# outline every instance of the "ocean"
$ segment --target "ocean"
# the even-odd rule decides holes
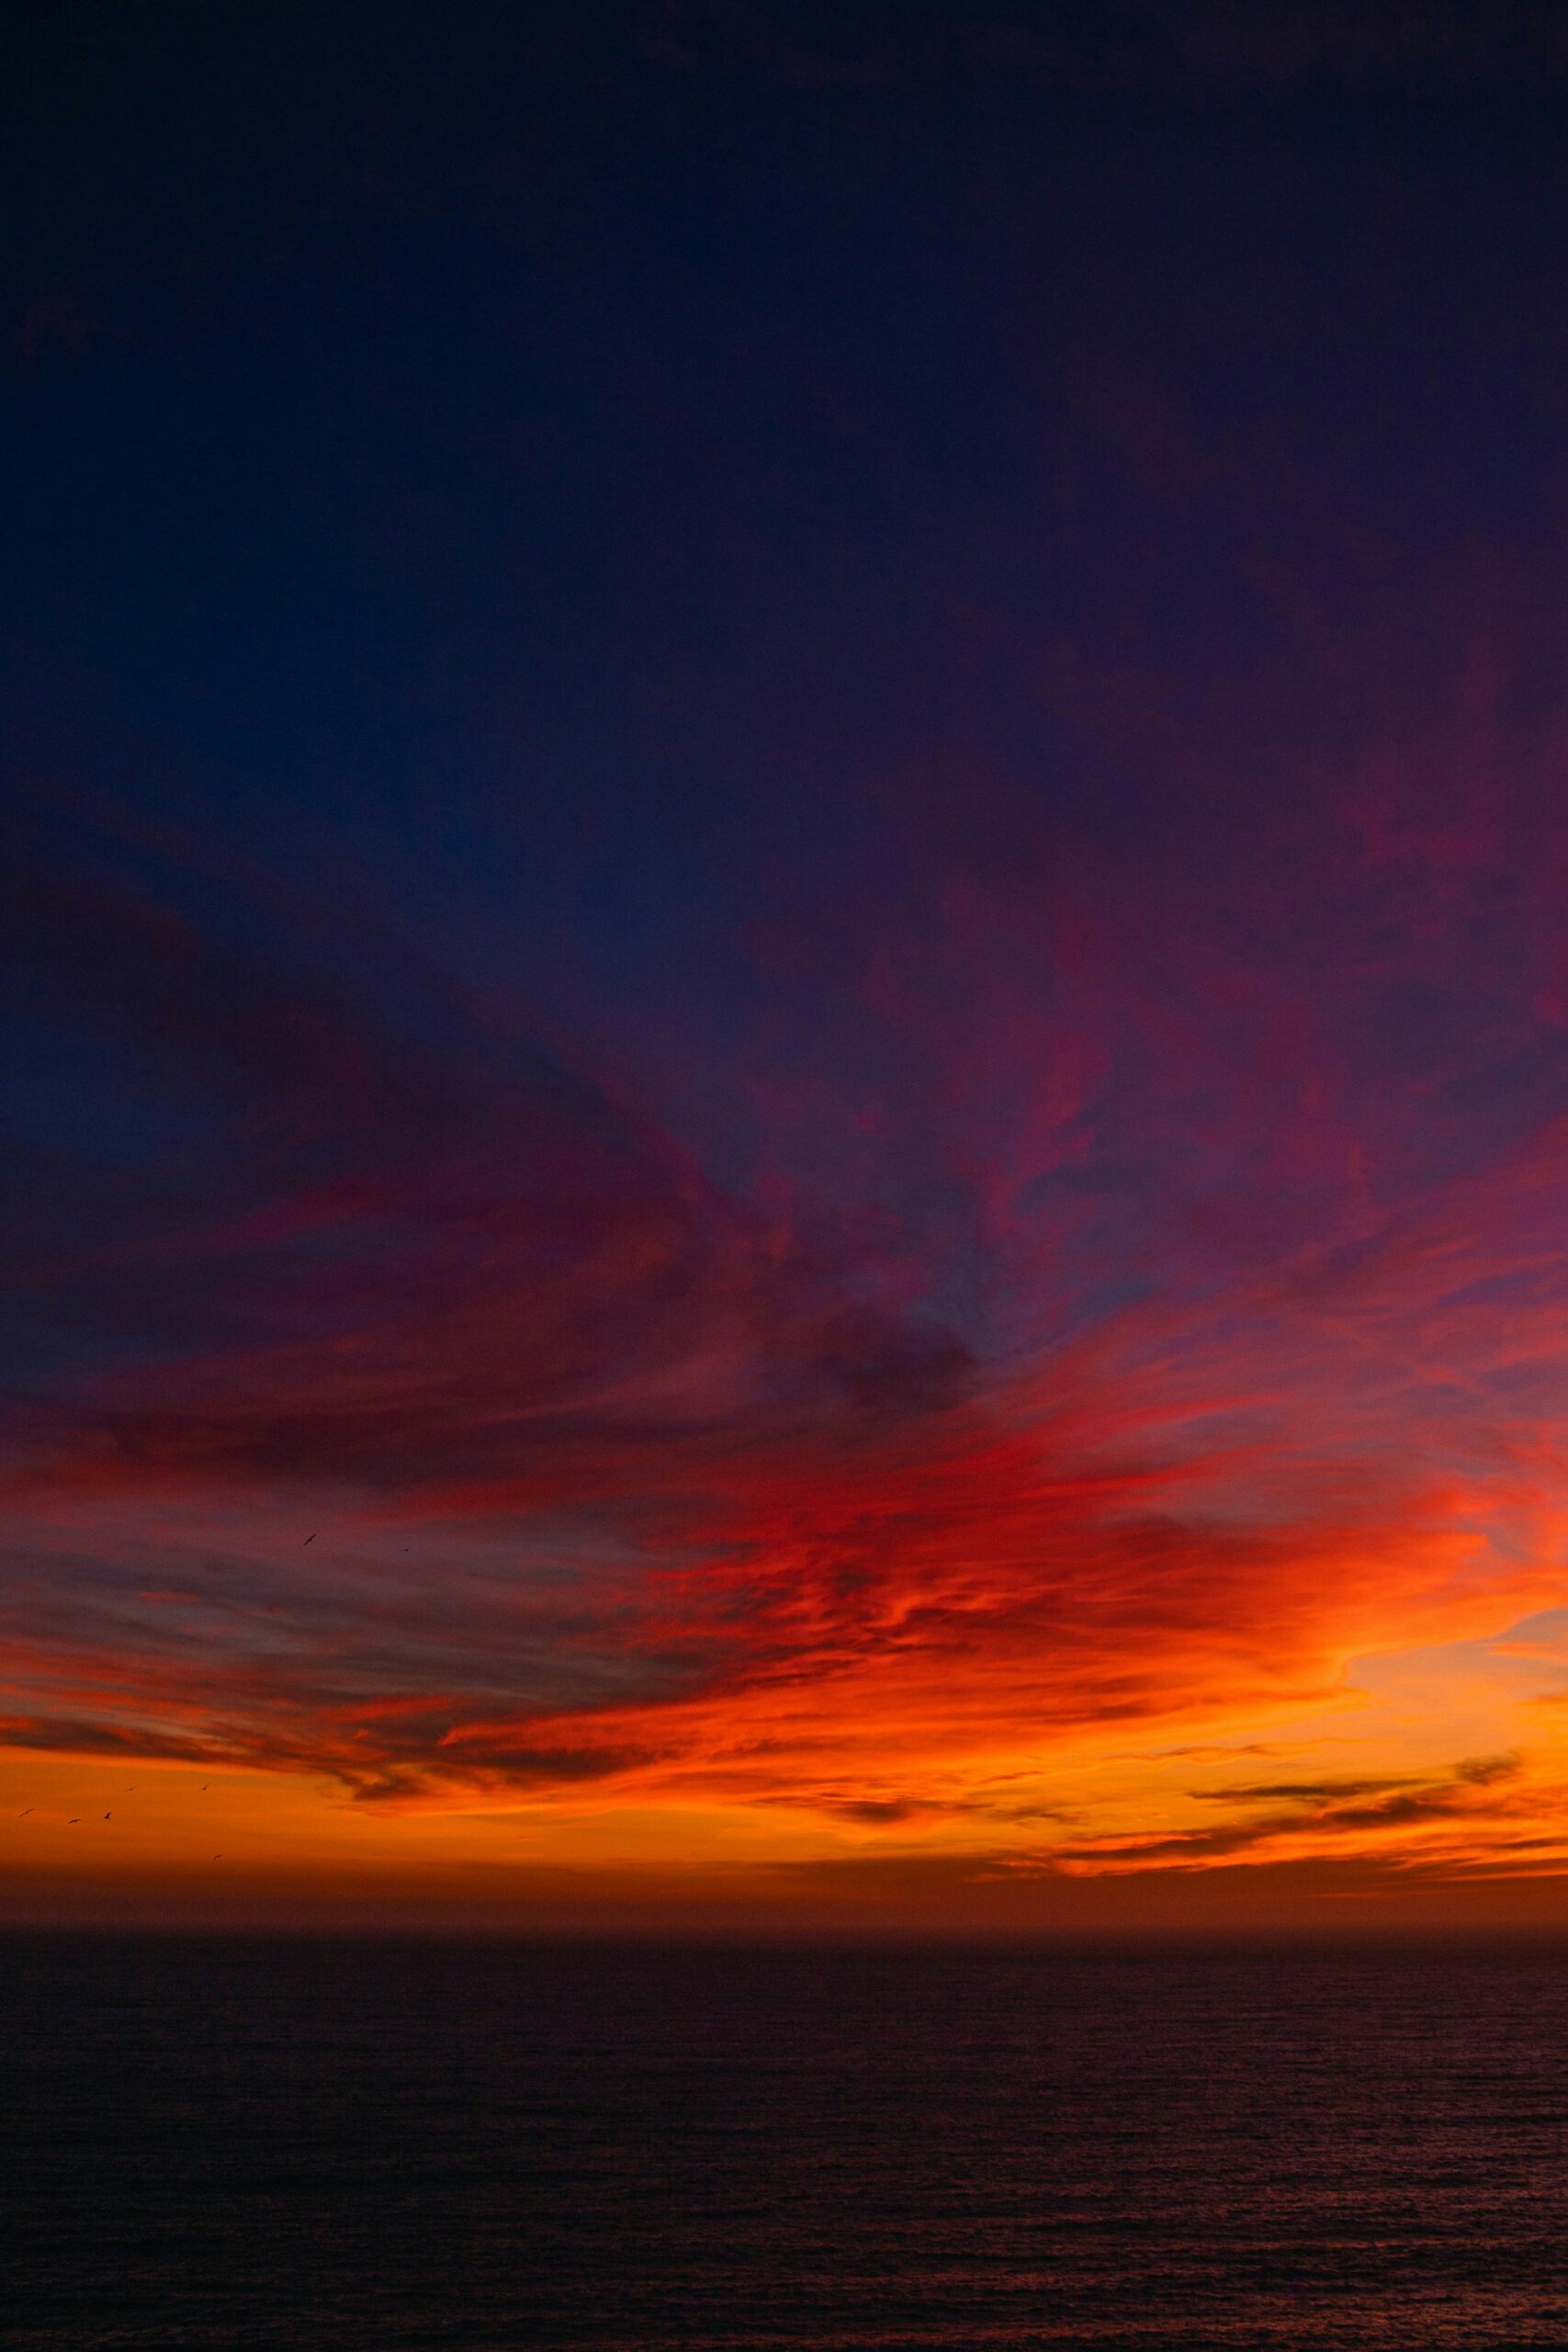
[[[544,2346],[598,2352],[826,2347],[1405,2347],[1568,2346],[1568,1951],[1560,1947],[780,1950],[14,1937],[4,1944],[1,2185],[6,2342],[17,2352]]]

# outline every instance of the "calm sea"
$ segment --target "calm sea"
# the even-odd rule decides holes
[[[1568,1953],[1559,1951],[753,1951],[25,1939],[4,1947],[1,2259],[10,2282],[2,2328],[16,2352],[185,2346],[385,2352],[395,2346],[691,2347],[1404,2347],[1568,2346]]]

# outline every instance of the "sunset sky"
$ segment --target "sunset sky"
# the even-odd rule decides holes
[[[5,272],[10,537],[23,553],[8,641],[4,1549],[0,1558],[0,1915],[12,1919],[987,1928],[1568,1920],[1568,30],[1551,7],[775,5],[51,8],[31,23],[5,147],[23,227]]]

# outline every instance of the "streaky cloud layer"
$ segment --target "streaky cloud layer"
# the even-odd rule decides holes
[[[1353,1661],[1491,1635],[1562,1599],[1563,1036],[1554,922],[1541,883],[1564,855],[1546,749],[1534,783],[1406,792],[1382,769],[1231,835],[1223,789],[1208,812],[1210,870],[1177,876],[1156,828],[1135,853],[1053,820],[1002,786],[886,818],[897,885],[874,904],[822,908],[805,959],[780,950],[803,917],[781,900],[763,939],[769,1019],[748,1052],[697,1075],[705,1016],[682,1028],[683,1069],[632,1011],[606,1076],[563,1029],[355,904],[107,812],[38,800],[18,828],[8,922],[31,960],[22,1021],[56,1090],[28,1149],[9,1279],[24,1351],[7,1457],[7,1735],[15,1749],[318,1775],[372,1808],[669,1818],[694,1806],[777,1818],[805,1855],[889,1846],[1026,1875],[1180,1870],[1325,1853],[1472,1870],[1554,1852],[1555,1732],[1498,1693],[1481,1759],[1374,1721]],[[1240,1762],[1263,1735],[1314,1762],[1199,1788],[1180,1761],[1128,1763],[1126,1739],[1192,1724]],[[1350,1775],[1321,1773],[1324,1729],[1355,1749]]]

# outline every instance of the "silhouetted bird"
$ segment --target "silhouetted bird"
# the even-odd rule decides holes
[[[24,1810],[18,1817],[23,1818],[28,1817],[34,1809],[30,1807]]]
[[[314,1532],[304,1540],[303,1548],[317,1540]]]
[[[103,1819],[107,1821],[111,1818],[111,1814],[107,1811],[103,1817]]]

